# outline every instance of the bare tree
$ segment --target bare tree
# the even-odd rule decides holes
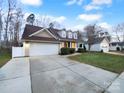
[[[119,24],[114,27],[113,28],[113,32],[115,32],[118,42],[124,41],[124,23],[121,23]],[[123,38],[122,40],[120,39]],[[122,36],[122,37],[121,38],[121,36]]]
[[[84,35],[82,34],[85,34],[81,31],[77,31],[78,33],[78,39],[80,42],[84,42]]]
[[[0,46],[1,48],[2,36],[3,25],[2,18],[2,14],[3,16],[2,11],[2,7],[3,1],[1,0],[0,3]]]
[[[39,20],[41,26],[42,25],[44,27],[49,27],[49,24],[52,23],[50,18],[46,16],[42,16]]]
[[[8,41],[9,37],[8,39],[9,34],[8,36],[9,25],[12,14],[12,13],[16,6],[16,4],[15,0],[7,0],[8,2],[7,1],[8,5],[8,9],[7,16],[5,19],[5,29],[4,27],[5,31],[5,35],[4,38],[6,47],[8,47]]]
[[[113,27],[113,32],[115,32],[118,42],[120,42],[121,41],[119,36],[120,26],[121,25],[116,25],[118,26]]]
[[[2,23],[3,25],[2,20],[2,16],[0,12],[0,47],[1,45],[1,41],[2,37],[1,39],[2,35]]]
[[[9,41],[10,47],[13,46],[18,46],[19,42],[18,44],[19,40],[19,36],[21,27],[22,22],[21,24],[23,16],[22,12],[20,8],[16,8],[13,13],[12,12],[10,18],[9,23],[9,27],[7,28],[9,28],[8,32],[9,36]]]
[[[34,24],[38,26],[47,27],[45,28],[49,27],[56,28],[60,28],[61,26],[59,23],[51,18],[50,18],[47,16],[42,16],[38,19],[35,19],[35,23]]]
[[[88,49],[90,52],[90,49],[93,43],[95,38],[96,28],[96,24],[92,24],[94,25],[87,25],[84,29],[86,32],[86,36],[88,40],[87,42],[88,44]]]
[[[114,27],[113,28],[113,33],[114,31],[117,38],[118,42],[124,42],[124,23],[121,23],[119,24]],[[123,47],[123,46],[124,45],[120,44],[122,50]]]
[[[0,46],[1,48],[2,36],[2,31],[3,27],[2,18],[2,14],[0,12]]]
[[[121,23],[119,29],[121,36],[122,36],[122,40],[120,40],[124,42],[124,23]]]
[[[2,17],[1,12],[1,6],[0,7],[0,41],[1,39],[1,32],[2,30],[3,39],[4,41],[4,45],[3,43],[4,47],[10,48],[8,47],[10,47],[11,49],[12,45],[17,46],[19,41],[19,37],[21,35],[19,35],[20,33],[22,18],[23,17],[21,8],[18,8],[16,5],[16,0],[7,0],[7,2],[6,2],[8,6],[7,5],[7,9],[4,9],[3,7],[2,13],[4,13],[4,19]],[[2,22],[2,18],[3,20],[5,21],[3,22]],[[1,4],[1,2],[0,0],[0,6]],[[2,29],[3,28],[5,29]]]

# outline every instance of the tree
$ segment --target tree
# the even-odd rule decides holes
[[[19,39],[19,35],[21,27],[22,17],[23,17],[21,9],[16,6],[17,4],[16,5],[16,0],[7,0],[7,2],[6,2],[8,6],[7,7],[6,9],[3,8],[2,12],[4,15],[4,20],[1,16],[1,11],[0,14],[0,31],[1,33],[1,28],[5,28],[3,29],[2,30],[3,39],[2,37],[3,41],[4,39],[4,44],[2,44],[3,46],[7,48],[11,48],[14,44],[14,46],[16,45],[17,47]],[[4,21],[5,22],[2,22],[2,18]]]
[[[39,20],[41,26],[45,27],[49,27],[49,24],[52,23],[50,18],[46,16],[41,16],[41,18]]]
[[[2,35],[3,24],[2,19],[2,14],[0,9],[0,47],[1,47]]]
[[[47,16],[40,16],[42,17],[38,17],[38,19],[35,19],[34,24],[34,25],[41,26],[46,28],[50,27],[55,28],[60,28],[61,26],[58,22],[52,19],[51,17]]]
[[[120,30],[120,25],[118,24],[117,26],[113,27],[113,32],[115,32],[118,42],[120,42],[121,41],[118,33]]]
[[[78,31],[77,30],[78,34],[78,39],[80,42],[84,42],[84,40],[83,37],[84,39],[83,32],[79,31]]]
[[[0,3],[0,48],[2,46],[1,41],[2,43],[2,36],[3,24],[3,19],[2,21],[3,15],[2,10],[3,0],[1,0]]]
[[[30,14],[27,18],[27,20],[26,20],[29,24],[33,25],[33,24],[35,20],[35,15],[34,14]]]
[[[96,24],[92,24],[94,25],[87,25],[84,29],[86,32],[86,37],[88,40],[87,39],[88,47],[89,52],[91,47],[91,46],[93,43],[96,36],[95,34],[96,32]]]
[[[5,29],[4,27],[5,33],[4,38],[6,48],[7,47],[9,47],[8,43],[9,44],[8,40],[9,38],[8,39],[9,34],[8,36],[9,31],[8,33],[9,28],[9,24],[12,16],[12,12],[15,8],[16,7],[16,3],[15,0],[7,0],[8,2],[7,1],[8,5],[8,9],[7,16],[5,19]]]
[[[16,11],[14,19],[15,20],[14,25],[15,23],[14,28],[14,46],[18,46],[19,44],[19,35],[21,27],[22,21],[21,21],[23,18],[23,16],[21,8],[17,8]]]
[[[124,43],[124,23],[119,23],[121,24],[117,24],[114,28],[113,26],[113,33],[114,31],[117,38],[118,42],[122,42],[123,41]],[[122,45],[121,48],[123,47]],[[120,45],[121,45],[121,44],[120,43]]]
[[[124,41],[124,23],[121,23],[113,27],[113,33],[114,31],[117,38],[118,42]],[[123,38],[123,40],[121,40],[121,35]]]
[[[122,23],[122,27],[121,31],[123,36],[123,43],[124,41],[124,23]]]

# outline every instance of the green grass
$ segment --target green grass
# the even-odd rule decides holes
[[[103,69],[118,73],[120,73],[124,71],[124,56],[112,55],[113,54],[98,53],[92,53],[88,52],[90,53],[83,53],[80,55],[72,56],[68,57],[73,60],[79,61],[79,62],[88,64],[98,67],[103,68]]]
[[[10,53],[6,52],[1,51],[3,52],[0,54],[0,68],[5,64],[11,59],[11,57]]]

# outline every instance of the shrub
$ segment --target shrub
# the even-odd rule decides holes
[[[64,55],[71,54],[75,52],[75,49],[73,48],[61,48],[61,55]]]
[[[118,47],[115,49],[118,51],[120,51],[120,48]]]
[[[75,48],[69,48],[70,55],[71,54],[75,52]]]
[[[86,51],[82,48],[78,48],[78,51],[76,52],[82,53]]]
[[[70,53],[69,52],[68,48],[61,48],[61,55],[65,55]]]

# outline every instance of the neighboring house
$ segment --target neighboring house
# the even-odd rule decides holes
[[[124,42],[111,42],[110,45],[110,50],[116,51],[118,47],[119,50],[123,50],[121,49],[124,48]]]
[[[110,36],[108,32],[106,31],[102,32],[100,32],[98,33],[98,37],[109,37]]]
[[[77,47],[78,36],[77,32],[68,31],[55,29],[53,28],[44,28],[30,25],[26,25],[22,36],[23,46],[25,54],[25,56],[33,56],[44,55],[59,54],[61,48],[64,47],[73,48],[77,49],[78,45]]]
[[[108,52],[109,50],[109,41],[107,37],[104,37],[100,38],[95,38],[93,44],[91,46],[90,51],[99,51]],[[87,51],[88,49],[88,44],[85,44]]]

